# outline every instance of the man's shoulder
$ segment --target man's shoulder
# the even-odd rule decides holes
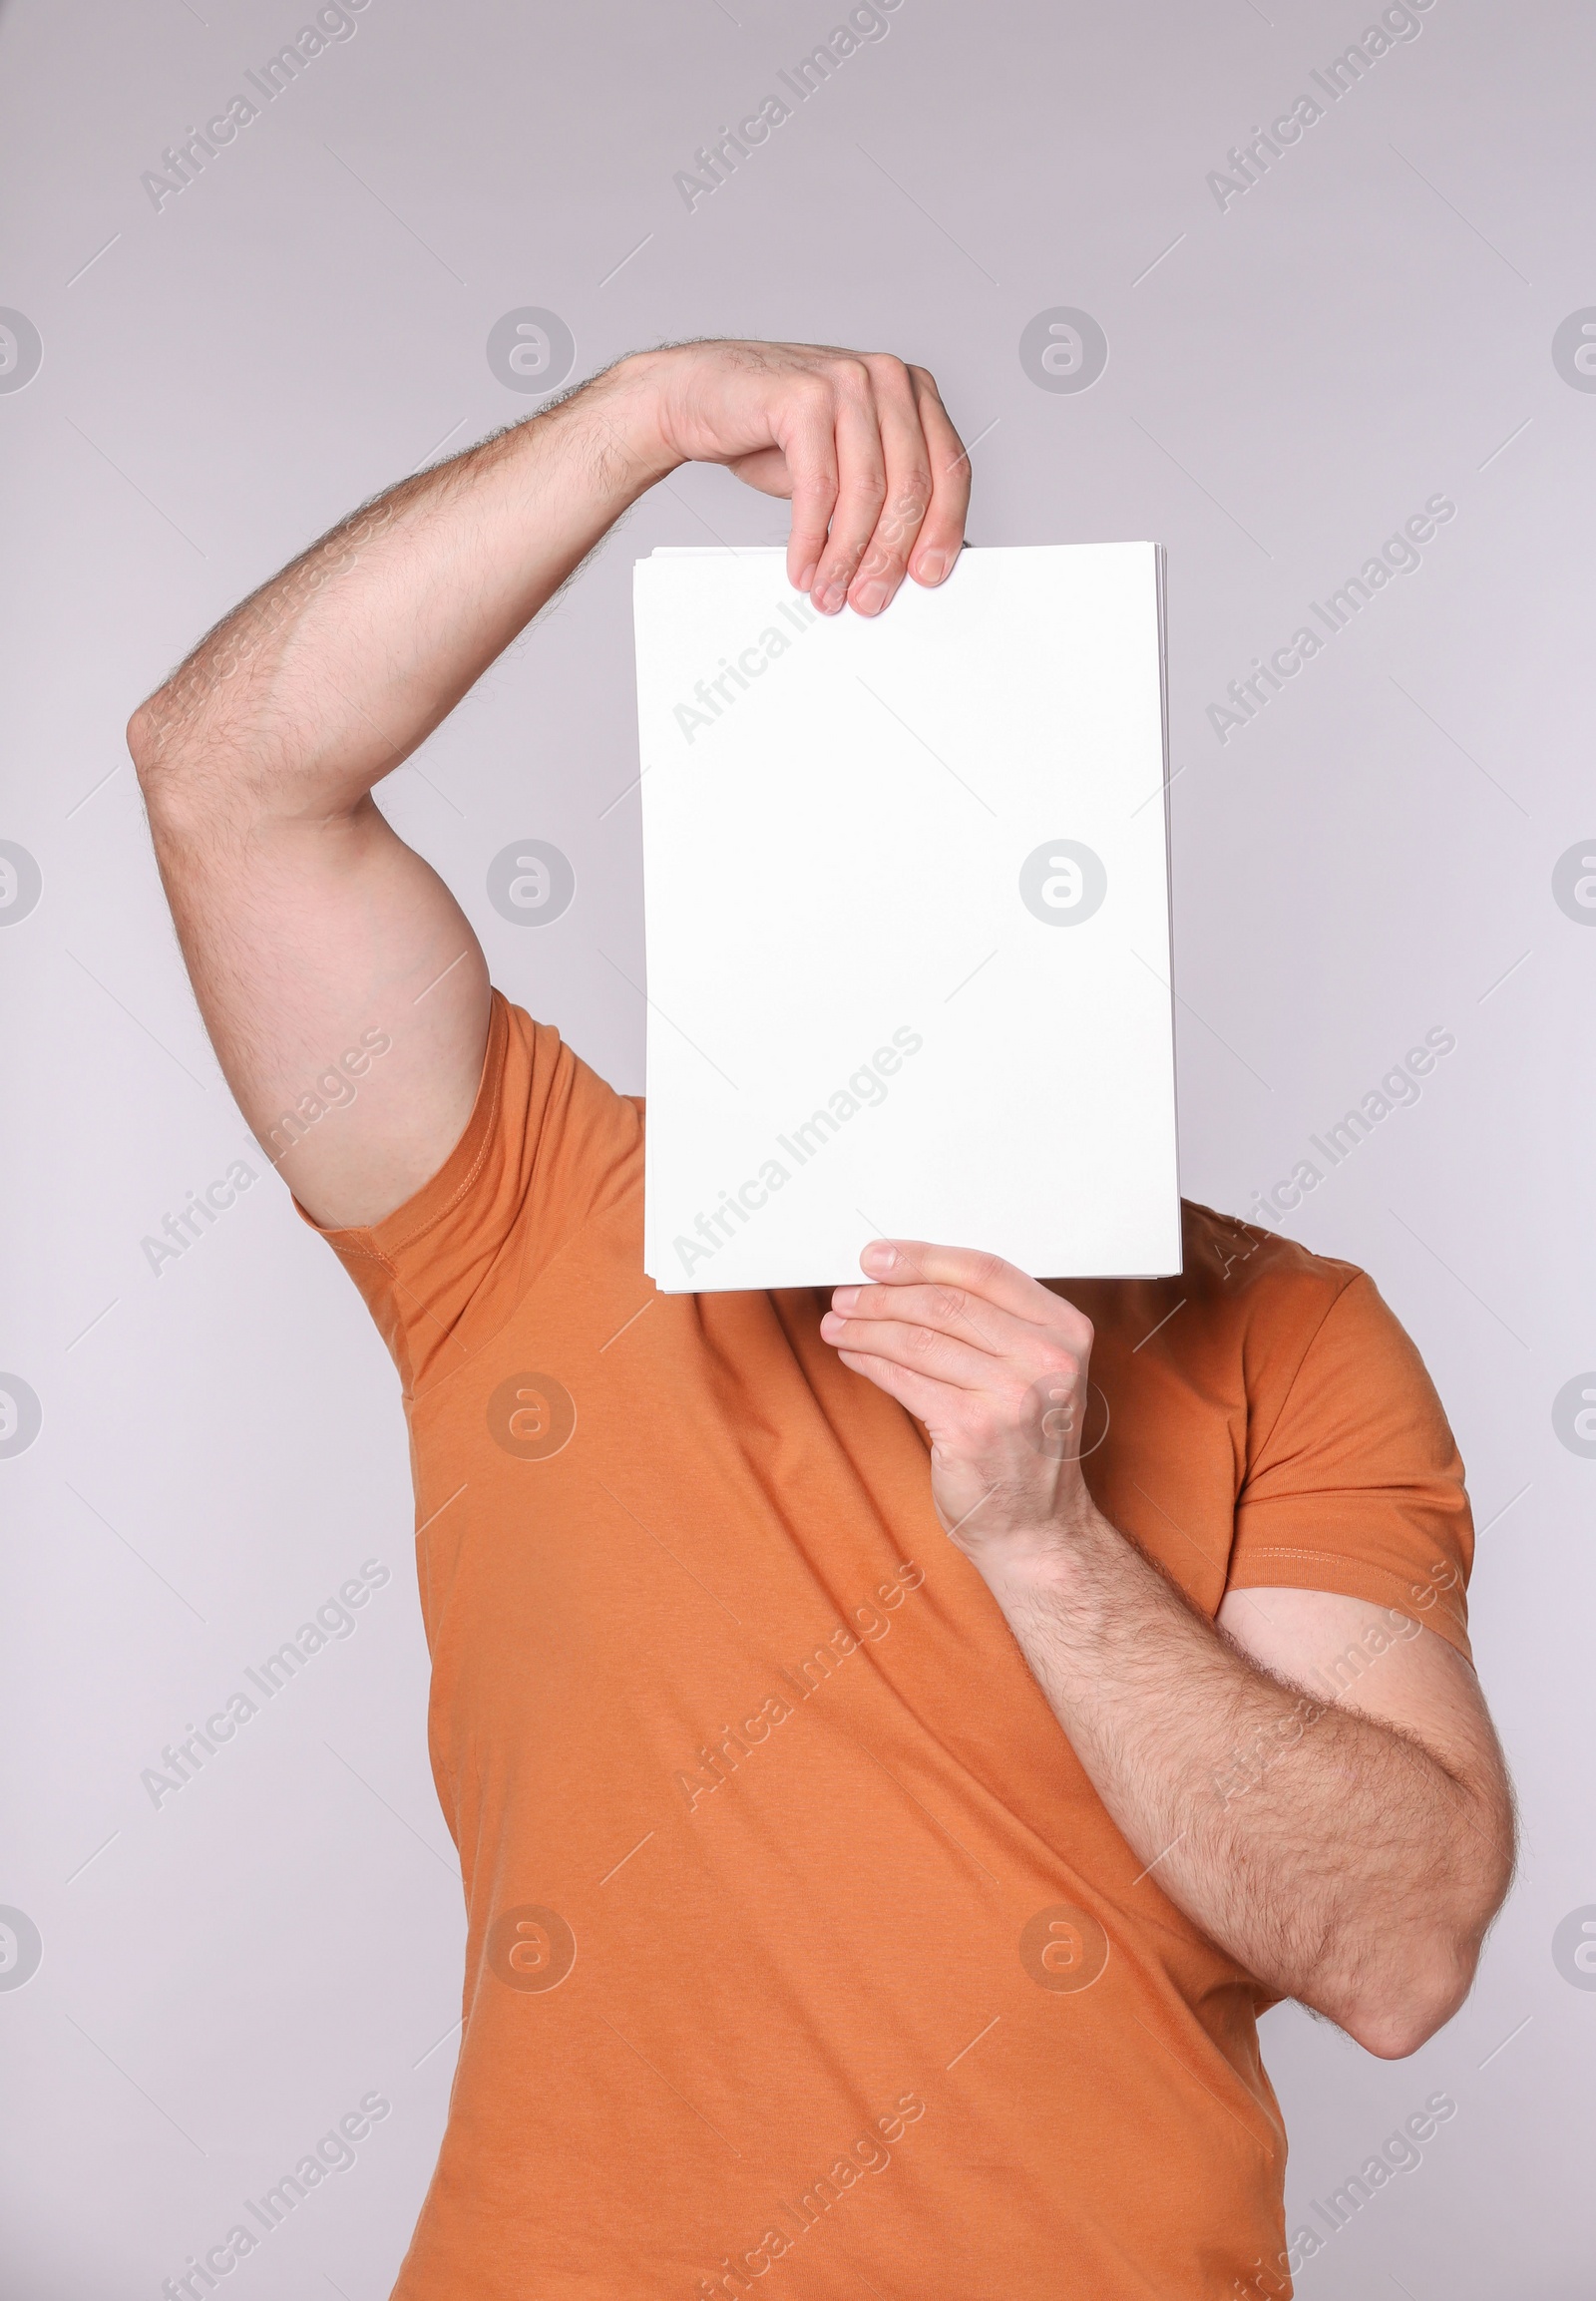
[[[1236,1360],[1255,1374],[1267,1363],[1297,1362],[1337,1303],[1352,1289],[1373,1293],[1367,1277],[1356,1265],[1314,1253],[1289,1238],[1192,1201],[1182,1200],[1182,1271],[1157,1280],[1102,1281],[1060,1288],[1092,1319],[1100,1343],[1121,1345],[1139,1358],[1156,1358],[1171,1367]]]
[[[1316,1254],[1293,1239],[1184,1198],[1182,1204],[1183,1272],[1163,1283],[1188,1299],[1196,1298],[1218,1312],[1227,1302],[1246,1303],[1250,1317],[1266,1311],[1318,1320],[1346,1290],[1367,1275],[1357,1266],[1337,1258]]]

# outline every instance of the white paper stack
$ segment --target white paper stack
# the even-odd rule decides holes
[[[832,1285],[858,1278],[860,1248],[882,1234],[993,1250],[1037,1277],[1164,1275],[1180,1270],[1168,902],[1162,551],[1152,544],[967,549],[944,587],[905,586],[883,616],[820,618],[788,584],[780,550],[662,551],[636,565],[634,586],[649,1004],[646,1075],[645,1272],[667,1293]]]

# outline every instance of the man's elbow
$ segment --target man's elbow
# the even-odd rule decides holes
[[[162,795],[171,778],[172,752],[170,714],[166,707],[165,690],[159,690],[138,707],[126,726],[126,743],[139,782],[148,803]]]
[[[1430,2040],[1459,2010],[1471,1989],[1477,1958],[1470,1958],[1462,1969],[1452,1965],[1436,1974],[1420,1977],[1399,1990],[1391,1991],[1351,2010],[1340,2023],[1355,2042],[1379,2059],[1393,2061],[1408,2058]]]
[[[1365,2050],[1383,2060],[1401,2060],[1415,2053],[1459,2012],[1473,1986],[1486,1927],[1498,1904],[1493,1900],[1489,1914],[1478,1923],[1454,1931],[1437,1929],[1413,1946],[1407,1958],[1354,1995],[1352,2001],[1331,2017]]]
[[[1510,1889],[1516,1864],[1516,1820],[1510,1787],[1503,1772],[1493,1795],[1481,1801],[1480,1816],[1464,1854],[1434,1897],[1442,1913],[1398,1948],[1388,1935],[1384,1960],[1376,1950],[1365,1965],[1367,1980],[1351,2005],[1332,2017],[1367,2051],[1381,2059],[1399,2060],[1414,2053],[1459,2012],[1473,1985],[1484,1940]]]
[[[142,775],[155,750],[156,738],[156,719],[155,700],[152,696],[138,707],[127,724],[126,739],[128,750],[137,770]]]
[[[219,743],[213,732],[205,744],[195,741],[181,701],[169,686],[156,691],[133,714],[126,727],[126,741],[159,849],[169,848],[209,827],[229,793],[225,780],[215,772]]]

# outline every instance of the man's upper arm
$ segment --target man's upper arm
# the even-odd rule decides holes
[[[232,807],[202,780],[146,784],[157,854],[200,1010],[227,1081],[258,1141],[306,1210],[328,1226],[369,1225],[405,1201],[442,1166],[470,1117],[486,1046],[490,998],[486,962],[471,925],[437,874],[398,838],[369,797],[320,819]]]
[[[154,845],[206,1031],[250,1130],[303,1206],[325,1224],[375,1223],[434,1175],[466,1128],[488,1040],[488,966],[467,917],[435,871],[401,841],[369,798],[321,820],[235,808],[199,779],[146,786]]]
[[[1249,1434],[1247,1456],[1236,1504],[1226,1592],[1287,1587],[1360,1599],[1410,1617],[1468,1658],[1465,1589],[1474,1549],[1471,1516],[1457,1444],[1418,1352],[1366,1274],[1352,1274],[1325,1311],[1322,1292],[1296,1300],[1282,1289],[1275,1331],[1261,1335],[1258,1347],[1293,1368],[1284,1396],[1272,1401]]]
[[[1290,1587],[1256,1587],[1228,1592],[1218,1612],[1218,1626],[1251,1661],[1317,1700],[1352,1711],[1414,1738],[1455,1777],[1486,1798],[1497,1796],[1503,1778],[1498,1746],[1472,1665],[1451,1645],[1399,1610],[1337,1593]]]
[[[1456,1443],[1419,1353],[1366,1274],[1347,1282],[1317,1324],[1283,1400],[1251,1451],[1237,1505],[1235,1536],[1218,1626],[1253,1662],[1316,1699],[1352,1711],[1413,1738],[1495,1810],[1507,1794],[1500,1753],[1469,1655],[1464,1592],[1474,1549],[1471,1514]]]

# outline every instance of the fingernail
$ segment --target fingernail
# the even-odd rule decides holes
[[[882,1271],[890,1270],[898,1260],[896,1250],[885,1242],[876,1242],[866,1248],[861,1259],[870,1268]]]
[[[865,584],[857,594],[854,603],[857,612],[867,615],[877,615],[885,605],[888,595],[888,587],[884,581],[876,580]]]
[[[815,594],[815,603],[819,610],[827,614],[839,612],[846,598],[846,586],[838,581],[829,582]]]
[[[861,1290],[856,1286],[847,1286],[836,1289],[833,1296],[832,1310],[838,1313],[851,1312],[856,1308]]]
[[[798,574],[795,588],[802,592],[808,592],[813,586],[818,570],[818,562],[811,561]]]
[[[940,551],[930,550],[921,555],[915,566],[916,578],[927,584],[940,583],[946,575],[949,564],[947,556]]]

